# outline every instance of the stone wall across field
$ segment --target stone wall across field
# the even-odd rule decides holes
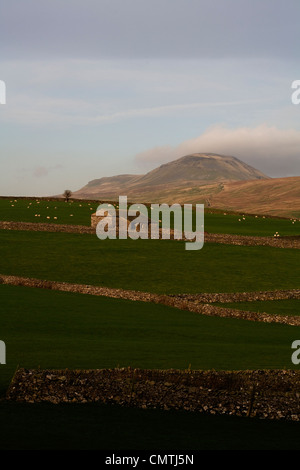
[[[214,302],[229,302],[244,301],[290,299],[300,299],[300,289],[260,292],[228,293],[211,293],[193,294],[161,295],[153,293],[100,286],[87,285],[36,279],[0,274],[0,284],[5,284],[35,288],[49,289],[77,293],[136,301],[159,303],[168,306],[204,315],[237,318],[250,321],[257,321],[269,323],[280,323],[295,326],[300,326],[300,315],[291,316],[271,314],[263,312],[246,311],[218,306],[211,304]]]
[[[5,230],[30,231],[55,232],[77,233],[81,233],[94,234],[96,230],[88,226],[74,225],[65,224],[45,223],[18,222],[12,221],[0,221],[0,229]]]
[[[290,237],[269,237],[247,236],[227,234],[222,234],[206,233],[205,231],[204,239],[206,243],[212,243],[229,244],[243,246],[268,246],[278,248],[285,248],[300,249],[300,236]],[[13,222],[15,221],[0,221],[0,230],[14,230],[58,232],[95,234],[96,231],[95,226],[93,227],[79,225],[75,225],[47,223]],[[171,229],[171,240],[173,237],[173,232]],[[160,230],[160,239],[161,237],[161,228]],[[150,236],[150,229],[149,231],[149,238]]]
[[[253,292],[245,292],[223,293],[210,293],[188,294],[169,294],[169,297],[198,303],[222,303],[243,302],[266,301],[275,300],[279,300],[300,299],[300,289],[293,289],[291,290],[284,290]]]
[[[300,249],[300,236],[296,237],[269,237],[253,236],[226,234],[220,234],[210,233],[205,235],[205,242],[214,243],[229,244],[243,246],[268,246],[278,248],[287,248]]]
[[[194,412],[274,419],[300,421],[300,370],[257,370],[235,371],[149,370],[125,368],[118,369],[80,370],[34,370],[18,369],[7,392],[7,400],[31,403],[41,402],[62,403],[101,403],[148,409],[183,410]]]

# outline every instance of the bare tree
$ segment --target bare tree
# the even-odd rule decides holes
[[[66,202],[68,202],[72,195],[72,191],[67,189],[67,190],[64,191],[63,195],[65,198]]]

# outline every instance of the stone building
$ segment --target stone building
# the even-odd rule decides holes
[[[116,225],[117,231],[118,229],[120,220],[126,220],[122,217],[120,217],[118,208],[114,210],[116,215],[115,217],[111,216],[108,215],[108,210],[103,216],[99,216],[95,213],[94,212],[91,216],[91,227],[96,229],[97,225],[103,218],[108,217],[108,222]],[[127,229],[137,217],[137,215],[131,216],[127,216],[126,222],[127,224]],[[150,219],[147,219],[148,226],[148,230],[150,227],[150,223],[151,223]],[[144,225],[142,228],[145,229]]]

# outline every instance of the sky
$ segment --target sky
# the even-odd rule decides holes
[[[162,164],[190,153],[208,152],[235,156],[272,177],[300,176],[300,106],[292,103],[292,82],[300,79],[300,0],[3,0],[0,5],[0,79],[6,83],[6,104],[0,104],[0,195],[48,196],[62,193],[66,188],[75,191],[94,179],[119,174],[142,174]]]

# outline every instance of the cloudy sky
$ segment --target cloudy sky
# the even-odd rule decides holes
[[[0,195],[48,195],[60,193],[65,189],[77,190],[92,179],[123,173],[143,173],[167,161],[193,152],[213,152],[234,155],[273,177],[300,175],[300,106],[292,103],[292,82],[300,78],[300,0],[26,0],[3,0],[0,5],[0,79],[6,83],[6,105],[0,105]]]

